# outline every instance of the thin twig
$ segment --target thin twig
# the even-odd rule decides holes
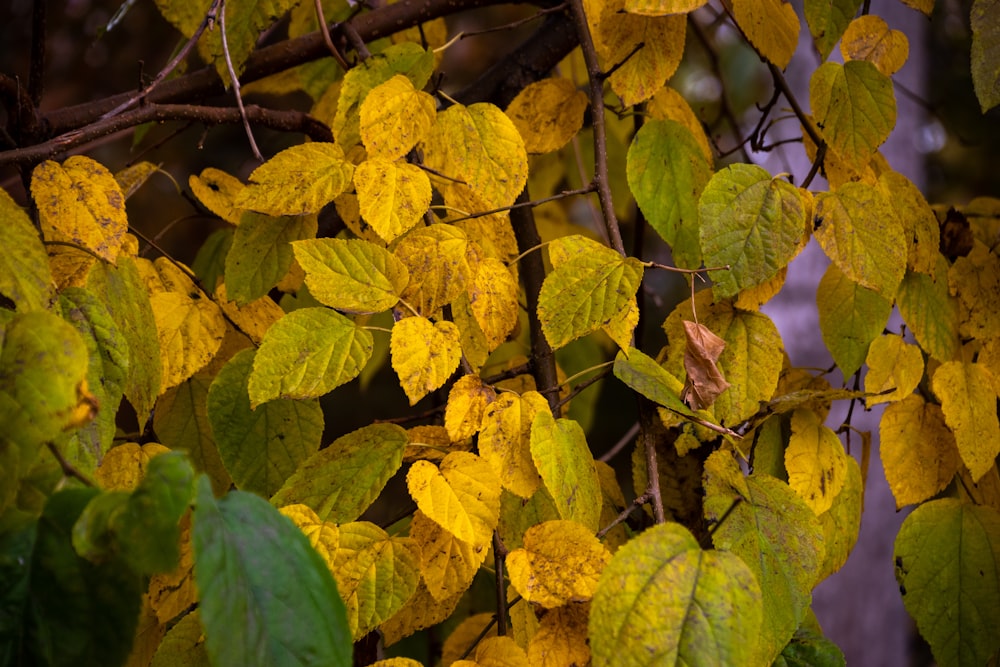
[[[575,386],[565,398],[560,399],[558,403],[559,407],[563,407],[587,388],[605,378],[612,373],[611,369],[605,369],[593,377],[587,379]]]
[[[572,196],[584,194],[588,194],[594,191],[594,185],[591,184],[586,187],[572,190],[563,191],[554,195],[537,200],[519,202],[512,205],[475,213],[467,214],[462,217],[450,219],[447,221],[451,223],[487,216],[498,213],[506,212],[523,207],[535,207],[543,204]]]
[[[234,93],[244,128],[254,156],[261,162],[265,161],[257,145],[245,111],[240,90],[240,84],[230,56],[226,31],[225,14],[225,0],[219,0],[219,13],[220,35],[223,52],[228,71],[232,84]]]
[[[649,494],[642,494],[633,501],[630,506],[625,509],[609,524],[600,530],[595,537],[602,539],[615,527],[627,519],[633,512],[651,499]]]
[[[315,0],[314,4],[318,22],[326,45],[332,55],[341,67],[346,71],[351,68],[334,43],[331,36],[324,14],[322,6],[322,0]]]
[[[738,495],[733,501],[728,508],[708,530],[705,536],[705,543],[702,544],[703,548],[710,548],[713,544],[712,539],[713,535],[718,529],[729,517],[732,513],[741,503],[744,499]]]
[[[46,445],[49,450],[57,460],[65,476],[75,478],[86,486],[91,487],[95,486],[94,482],[92,481],[69,462],[52,442],[47,442]]]
[[[607,462],[613,459],[620,451],[634,440],[640,429],[640,425],[637,420],[629,429],[611,448],[599,457],[599,461]]]
[[[750,158],[745,149],[744,141],[740,137],[740,125],[726,92],[727,86],[722,86],[720,109],[725,120],[729,123],[739,151],[741,152],[743,161],[749,162]],[[692,32],[701,44],[709,59],[713,73],[721,83],[724,79],[722,69],[718,57],[702,27],[690,14],[687,20]]]

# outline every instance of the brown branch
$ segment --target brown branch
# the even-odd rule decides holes
[[[497,631],[498,636],[505,636],[508,632],[507,616],[508,612],[504,570],[505,558],[508,552],[500,537],[498,532],[494,530],[492,539],[494,555],[496,607]]]
[[[647,496],[652,508],[655,523],[660,524],[666,521],[659,480],[658,459],[656,448],[655,428],[652,422],[658,418],[652,403],[644,397],[638,395],[639,413],[639,418],[644,449],[647,475],[647,485],[644,496]]]
[[[64,476],[74,478],[86,486],[91,487],[96,485],[91,480],[68,461],[59,450],[53,442],[46,442],[46,446],[56,459],[59,464]]]

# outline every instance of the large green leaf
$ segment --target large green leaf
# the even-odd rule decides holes
[[[319,449],[324,423],[322,410],[316,400],[300,401],[277,399],[252,408],[246,387],[255,361],[255,350],[244,350],[233,357],[219,373],[209,389],[207,400],[207,413],[220,456],[237,487],[269,497],[277,491],[302,461]]]
[[[548,411],[540,411],[535,416],[531,427],[530,442],[531,457],[562,518],[578,522],[593,532],[597,533],[602,497],[595,462],[588,446],[584,432],[578,423],[569,419],[555,419]]]
[[[620,548],[604,570],[591,604],[589,637],[594,667],[646,667],[650,665],[752,665],[762,621],[761,590],[752,573],[739,557],[727,552],[703,551],[690,533],[680,524],[669,523],[654,526]]]
[[[701,248],[706,266],[729,266],[730,269],[709,273],[715,283],[713,290],[718,297],[733,297],[741,290],[762,284],[776,275],[804,245],[807,232],[806,208],[797,189],[786,181],[771,177],[767,171],[756,165],[734,164],[716,173],[705,188],[698,205]]]
[[[18,250],[14,252],[5,252],[0,255],[0,294],[11,300],[19,312],[45,309],[53,291],[53,283],[45,250],[37,231],[22,208],[17,205],[5,190],[0,189],[0,247]]]
[[[876,337],[881,334],[888,320],[892,307],[892,302],[874,291],[864,287],[849,279],[837,268],[836,264],[830,264],[817,287],[817,301],[820,330],[826,346],[845,377],[849,377],[861,367],[867,355],[869,346]]]
[[[291,242],[315,237],[318,227],[316,215],[271,217],[267,215],[249,212],[244,214],[236,231],[225,261],[225,281],[227,297],[242,306],[263,296],[289,271],[294,257]]]
[[[896,574],[906,609],[915,620],[920,633],[929,644],[937,662],[944,667],[986,664],[1000,647],[1000,633],[983,629],[1000,627],[1000,575],[996,564],[1000,561],[1000,514],[990,507],[971,505],[954,499],[946,498],[922,504],[906,518],[895,540],[894,555]]]
[[[331,667],[348,667],[351,663],[351,638],[344,606],[326,563],[310,545],[304,534],[261,497],[234,490],[218,501],[213,497],[209,479],[200,477],[192,531],[195,576],[200,596],[199,608],[209,654],[216,665],[273,666],[327,665]]]

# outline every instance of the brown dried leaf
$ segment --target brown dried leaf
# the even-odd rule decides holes
[[[689,321],[683,321],[686,340],[686,349],[684,357],[684,365],[687,375],[687,382],[681,397],[691,408],[697,410],[709,407],[715,402],[716,398],[730,386],[718,368],[717,362],[726,345],[725,341],[703,325]]]

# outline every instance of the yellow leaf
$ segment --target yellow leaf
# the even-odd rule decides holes
[[[934,8],[934,0],[900,0],[904,5],[921,12],[929,18]]]
[[[227,299],[225,284],[221,282],[216,291],[216,300],[222,311],[234,324],[256,344],[260,344],[269,327],[280,319],[286,313],[268,296],[264,296],[243,306]]]
[[[418,510],[414,515],[410,527],[409,535],[418,546],[420,555],[420,569],[423,582],[432,596],[439,601],[445,601],[463,593],[467,590],[476,574],[489,552],[489,542],[474,544],[460,540]]]
[[[57,289],[64,289],[68,287],[78,287],[85,286],[89,278],[89,274],[92,268],[98,261],[92,254],[83,250],[73,247],[61,245],[48,245],[45,250],[48,257],[48,267]]]
[[[437,601],[428,591],[422,580],[418,584],[417,590],[403,607],[389,619],[381,624],[380,629],[383,634],[385,645],[389,646],[421,629],[436,625],[451,616],[463,595],[460,594],[441,602]]]
[[[360,213],[381,239],[388,243],[418,224],[430,206],[432,194],[430,180],[426,173],[416,166],[403,162],[394,162],[388,159],[376,156],[361,163],[354,172],[354,179]]]
[[[459,664],[461,657],[467,654],[473,656],[474,650],[483,638],[496,637],[496,624],[492,622],[492,614],[486,613],[479,613],[463,619],[447,637],[442,648],[441,664],[453,666]]]
[[[425,165],[460,182],[447,181],[442,187],[447,201],[451,190],[463,191],[469,200],[477,202],[482,211],[511,205],[523,189],[527,180],[528,164],[524,143],[513,122],[498,108],[489,104],[482,103],[470,106],[454,105],[439,114],[425,144]]]
[[[880,455],[888,483],[896,501],[897,510],[909,504],[917,504],[929,499],[947,486],[958,472],[960,460],[954,436],[946,424],[944,414],[938,405],[926,402],[918,394],[912,394],[886,408],[879,425]]]
[[[574,521],[558,520],[542,523],[531,528],[524,534],[524,547],[508,553],[506,563],[512,585],[525,599],[550,609],[574,602],[589,600],[593,595],[602,571],[611,558],[611,554],[589,529]]]
[[[785,466],[788,472],[788,484],[818,516],[831,507],[834,499],[844,486],[847,472],[846,454],[838,437],[832,430],[822,424],[818,416],[810,410],[801,409],[794,412],[791,419],[791,434],[785,454]]]
[[[541,485],[541,478],[533,461],[530,449],[531,424],[538,413],[550,411],[548,403],[541,394],[531,391],[520,396],[511,392],[504,392],[486,408],[478,441],[480,455],[487,461],[498,476],[504,488],[523,498],[530,498]]]
[[[799,19],[792,4],[782,0],[732,0],[733,16],[737,24],[760,54],[769,61],[781,69],[785,69],[797,47],[800,25]]]
[[[292,248],[297,260],[305,272],[305,283],[312,295],[323,304],[342,311],[357,313],[372,313],[384,311],[396,305],[409,280],[409,274],[402,262],[383,248],[359,239],[340,239],[322,238],[292,242]]]
[[[585,603],[573,603],[551,610],[542,617],[539,629],[531,639],[527,650],[529,662],[533,667],[567,667],[571,665],[588,665],[590,660],[590,652],[588,642],[588,623],[589,605]]]
[[[672,120],[679,123],[688,129],[702,150],[710,165],[714,160],[714,155],[703,126],[691,107],[683,96],[675,89],[668,85],[660,89],[647,104],[646,112],[652,120]]]
[[[531,457],[546,488],[552,496],[561,518],[575,521],[597,533],[602,497],[595,463],[582,428],[579,423],[570,419],[555,419],[549,411],[538,411],[532,422],[530,441]]]
[[[482,544],[489,540],[499,518],[501,489],[499,480],[487,462],[472,453],[464,452],[451,452],[442,462],[439,468],[428,461],[416,461],[407,474],[407,486],[419,509],[426,515],[460,540],[474,544]]]
[[[584,113],[588,105],[587,95],[576,87],[572,81],[562,78],[549,78],[527,85],[507,107],[506,112],[518,130],[524,141],[526,151],[530,153],[545,153],[558,150],[567,144],[582,127]]]
[[[706,4],[708,0],[625,0],[625,11],[631,13],[650,16],[657,16],[673,14],[686,14]]]
[[[113,447],[104,456],[95,473],[95,477],[102,487],[109,490],[133,491],[144,477],[149,462],[154,456],[170,451],[167,447],[157,443],[147,443],[143,445],[129,442]]]
[[[460,661],[452,664],[460,667],[462,662],[469,662],[479,667],[531,667],[524,651],[514,640],[506,636],[501,637],[489,637],[480,641],[474,654],[475,661]]]
[[[468,285],[468,296],[472,311],[486,339],[488,350],[492,351],[505,341],[517,326],[520,309],[519,304],[520,288],[516,279],[504,263],[491,257],[485,257],[476,263],[475,275]]]
[[[978,239],[969,254],[964,257],[958,257],[948,272],[949,291],[958,297],[959,309],[959,331],[962,335],[983,340],[997,337],[1000,333],[1000,258]]]
[[[471,440],[459,445],[453,442],[444,426],[430,425],[423,425],[410,428],[407,432],[408,442],[404,451],[403,462],[411,463],[417,460],[426,460],[439,461],[452,451],[468,451],[471,447]]]
[[[4,190],[0,189],[0,218],[3,222],[0,228],[0,246],[7,248],[16,248],[18,252],[6,252],[0,255],[0,294],[11,300],[18,311],[41,310],[47,308],[52,297],[54,283],[45,247],[27,214]],[[61,248],[71,250],[65,246],[50,246],[50,248]],[[90,262],[86,266],[89,271]]]
[[[409,271],[410,281],[401,299],[409,304],[425,317],[433,316],[438,310],[466,291],[470,273],[467,261],[468,241],[461,230],[446,224],[436,224],[429,227],[419,227],[411,231],[399,241],[394,250],[396,257],[402,261]]]
[[[900,31],[890,29],[887,23],[879,16],[867,14],[853,20],[848,26],[842,37],[840,49],[845,61],[854,60],[866,60],[873,63],[885,76],[890,76],[900,69],[908,58],[908,41],[906,35]]]
[[[906,235],[910,242],[907,257],[907,268],[920,273],[933,274],[936,268],[940,238],[940,228],[933,211],[921,192],[909,179],[895,171],[886,171],[879,176],[879,185],[886,193],[896,209]]]
[[[424,317],[408,317],[394,324],[391,335],[391,352],[392,366],[399,378],[402,387],[412,406],[430,392],[441,387],[450,377],[458,366],[461,356],[458,328],[452,322],[442,321],[434,323]]]
[[[859,464],[852,456],[846,456],[847,472],[844,486],[829,509],[818,516],[819,523],[822,527],[824,536],[824,556],[817,580],[822,581],[842,568],[847,560],[858,539],[864,500],[864,482]]]
[[[33,169],[31,181],[31,193],[37,207],[43,235],[47,241],[58,241],[83,247],[109,262],[114,263],[119,253],[128,225],[125,209],[125,201],[120,188],[113,175],[104,166],[85,156],[72,156],[61,164],[47,160]]]
[[[972,476],[973,481],[977,481],[993,468],[995,459],[1000,450],[1000,427],[996,409],[997,379],[993,372],[982,364],[957,361],[949,361],[938,367],[931,379],[932,389],[940,401],[946,423],[953,433],[962,459]]]
[[[479,432],[483,417],[488,407],[496,398],[496,394],[492,387],[484,384],[479,376],[472,375],[464,375],[455,382],[449,394],[444,420],[448,435],[452,441],[461,441],[471,437]]]
[[[333,568],[334,556],[340,544],[340,531],[336,524],[323,521],[312,508],[302,504],[294,504],[279,508],[280,513],[287,517],[306,535],[311,545],[324,560],[331,569]]]
[[[377,661],[370,664],[370,667],[423,667],[422,663],[414,659],[402,657],[396,657]]]
[[[192,192],[207,209],[224,220],[234,225],[239,225],[242,210],[234,204],[245,187],[240,180],[223,171],[210,167],[203,170],[200,175],[190,175],[189,180],[189,186]]]
[[[178,566],[171,572],[153,575],[150,580],[147,599],[160,624],[168,624],[190,608],[197,600],[197,590],[193,575],[193,554],[191,540],[191,513],[187,512],[182,518],[179,525],[181,530],[179,549],[180,560]]]
[[[866,399],[867,405],[871,406],[880,403],[899,401],[911,394],[918,385],[923,375],[924,369],[923,357],[918,347],[906,343],[901,336],[891,335],[884,335],[875,339],[870,346],[866,361],[870,369],[865,378],[865,391],[872,394],[880,394]]]
[[[410,79],[400,73],[370,90],[360,107],[360,130],[361,138],[370,156],[379,157],[392,161],[403,157],[418,143],[423,141],[434,122],[436,111],[434,99],[429,94],[415,89]]]
[[[342,149],[336,143],[312,142],[296,145],[282,151],[253,171],[250,176],[250,182],[237,197],[234,204],[239,207],[274,216],[315,214],[348,188],[351,184],[354,167],[345,157]]]

